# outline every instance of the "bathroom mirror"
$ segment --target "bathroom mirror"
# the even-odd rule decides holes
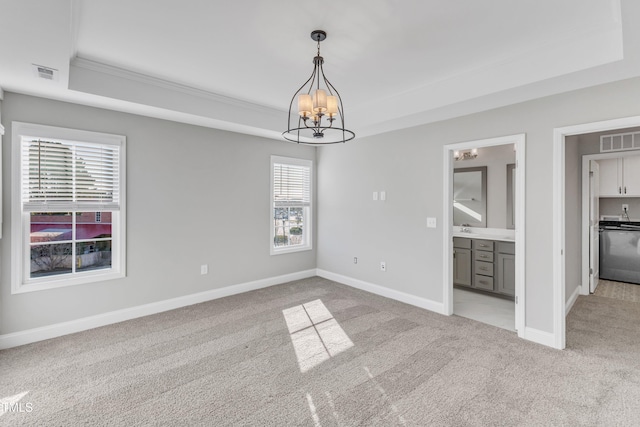
[[[507,229],[515,229],[515,217],[514,213],[515,193],[516,184],[515,181],[516,177],[515,170],[515,164],[507,164],[506,168],[507,176],[506,182],[507,184],[507,190],[506,194],[507,198],[507,213],[506,217],[507,221],[506,226]]]
[[[454,169],[453,186],[453,222],[454,226],[460,226],[463,224],[467,224],[472,227],[487,227],[487,220],[486,216],[487,208],[487,166],[482,167],[460,168]]]

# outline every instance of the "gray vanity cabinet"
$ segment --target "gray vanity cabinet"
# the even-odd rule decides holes
[[[474,275],[472,287],[487,291],[494,291],[494,242],[489,240],[472,239],[473,256],[474,260],[473,271]]]
[[[472,287],[471,277],[472,262],[471,253],[471,239],[454,237],[453,273],[453,283],[457,285]]]
[[[513,297],[515,293],[515,244],[510,242],[454,237],[453,280],[455,285],[464,286],[488,292],[501,294]]]
[[[515,247],[514,243],[504,242],[499,242],[497,250],[496,259],[497,292],[511,296],[515,296]]]

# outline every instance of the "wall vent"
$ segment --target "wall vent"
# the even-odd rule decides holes
[[[623,133],[606,135],[600,136],[600,152],[611,152],[631,150],[640,150],[640,132],[630,132],[628,133]]]
[[[56,69],[35,64],[32,64],[33,70],[36,77],[48,80],[54,81],[58,81],[58,70]]]

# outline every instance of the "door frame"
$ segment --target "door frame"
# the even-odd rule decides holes
[[[493,138],[448,144],[443,147],[443,245],[443,308],[443,315],[453,315],[453,273],[452,269],[453,243],[452,227],[453,209],[452,205],[453,195],[453,185],[454,151],[463,150],[510,144],[515,144],[516,152],[516,195],[514,203],[516,226],[515,233],[515,268],[516,272],[515,285],[515,322],[518,336],[524,339],[525,329],[525,228],[526,173],[525,175],[526,134],[518,134]]]
[[[582,252],[582,263],[581,274],[580,295],[590,295],[589,272],[590,265],[589,228],[590,193],[589,180],[590,161],[623,157],[623,152],[617,152],[592,154],[582,156],[582,198],[581,202],[582,206],[582,222],[581,227],[582,231],[581,235],[582,240],[581,244]]]
[[[566,260],[564,255],[565,241],[565,201],[565,180],[566,176],[565,165],[565,137],[576,135],[614,130],[633,127],[640,127],[640,116],[628,117],[554,128],[553,133],[553,239],[552,247],[553,273],[553,348],[564,349],[566,345],[566,317],[567,313],[565,276]],[[584,266],[584,224],[583,226],[583,262]],[[583,216],[584,214],[584,199],[583,201]]]

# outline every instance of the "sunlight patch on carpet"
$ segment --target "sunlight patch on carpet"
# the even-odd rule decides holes
[[[284,315],[297,358],[300,370],[303,373],[344,351],[355,346],[321,300],[317,300],[283,310]]]

